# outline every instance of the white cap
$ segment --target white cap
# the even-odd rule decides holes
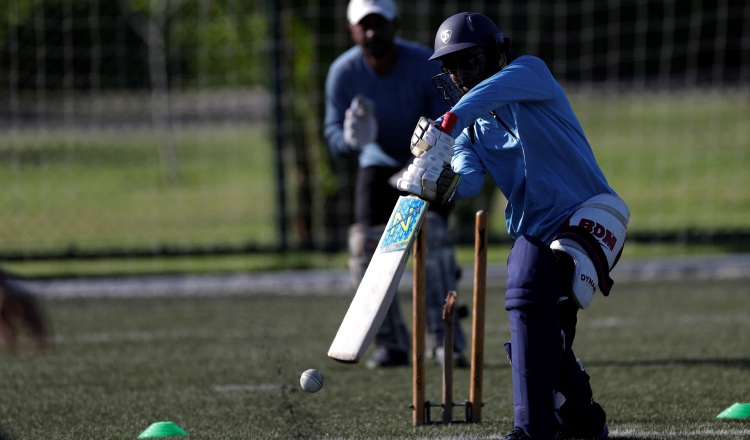
[[[397,8],[393,0],[350,0],[347,10],[347,19],[351,25],[356,25],[366,16],[372,14],[377,14],[391,21],[395,19],[397,15]]]

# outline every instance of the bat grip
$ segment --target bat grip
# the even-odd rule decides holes
[[[452,132],[455,125],[457,121],[457,116],[450,112],[446,112],[443,118],[440,130],[445,133],[449,134]]]

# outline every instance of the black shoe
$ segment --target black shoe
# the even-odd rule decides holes
[[[510,434],[506,435],[502,440],[531,440],[531,438],[520,428],[517,427],[513,429],[513,430]]]
[[[561,440],[583,439],[590,440],[604,440],[608,438],[609,431],[606,421],[606,414],[600,405],[592,400],[591,415],[587,426],[579,427],[560,426]]]
[[[463,353],[455,353],[454,356],[454,363],[457,368],[469,368],[471,365],[470,361],[465,357]]]
[[[401,351],[388,349],[384,347],[377,347],[372,357],[368,360],[366,364],[368,368],[382,368],[395,367],[408,366],[409,362],[408,353]]]
[[[455,367],[460,368],[466,368],[470,367],[470,361],[466,358],[464,354],[460,352],[454,352],[453,359],[453,363]],[[441,347],[434,349],[433,356],[435,363],[438,367],[442,367],[444,362],[444,349]]]
[[[523,429],[516,427],[511,433],[505,436],[502,440],[532,440],[526,433]],[[560,440],[559,434],[556,434],[554,440]]]

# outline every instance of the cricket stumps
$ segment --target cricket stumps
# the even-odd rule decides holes
[[[413,321],[413,352],[412,367],[413,371],[412,394],[413,425],[418,426],[440,422],[431,419],[431,408],[440,406],[443,410],[441,421],[443,424],[454,423],[481,423],[484,354],[485,304],[488,236],[487,227],[487,214],[482,209],[476,213],[472,334],[469,399],[459,403],[453,401],[453,362],[454,308],[457,296],[455,291],[448,292],[443,312],[444,332],[443,390],[441,403],[431,403],[425,400],[425,301],[425,252],[424,227],[418,236],[414,245]],[[453,414],[453,407],[464,407],[464,420],[455,420]]]

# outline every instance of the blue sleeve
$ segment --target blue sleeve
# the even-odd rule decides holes
[[[461,175],[461,179],[454,195],[454,199],[458,200],[470,198],[477,196],[480,192],[482,188],[486,172],[470,141],[468,134],[469,127],[457,138],[454,148],[454,153],[451,160],[451,168]]]
[[[454,137],[476,120],[505,105],[516,102],[529,102],[551,100],[554,96],[555,90],[554,79],[547,67],[541,59],[530,56],[523,56],[515,60],[509,65],[491,77],[480,83],[460,99],[450,112],[457,116],[457,121],[452,133]]]

